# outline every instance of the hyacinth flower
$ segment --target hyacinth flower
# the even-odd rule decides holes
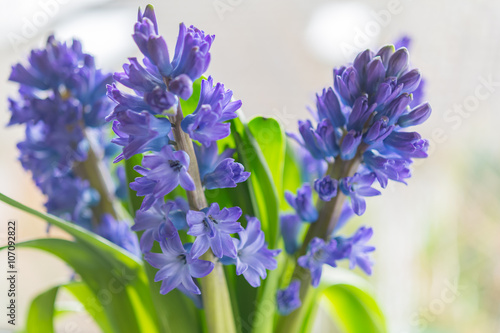
[[[10,79],[20,84],[18,97],[7,101],[12,114],[9,125],[25,125],[26,137],[19,145],[21,165],[32,173],[34,181],[47,198],[46,210],[59,218],[37,213],[0,194],[0,200],[43,218],[70,233],[75,241],[46,239],[44,249],[59,256],[75,269],[77,287],[88,288],[103,310],[96,320],[104,332],[271,332],[296,333],[311,327],[315,306],[343,286],[331,284],[331,274],[345,267],[370,275],[374,271],[372,228],[363,226],[345,236],[344,227],[370,208],[370,197],[379,195],[394,181],[407,184],[414,158],[426,158],[429,143],[412,128],[425,122],[431,116],[431,106],[424,102],[422,73],[410,65],[407,39],[397,47],[388,45],[375,52],[364,50],[350,64],[334,69],[331,84],[314,95],[311,119],[300,120],[296,131],[285,132],[277,120],[257,116],[247,122],[240,117],[242,102],[223,84],[208,74],[214,36],[181,22],[175,47],[168,47],[160,31],[154,8],[149,4],[131,24],[132,41],[143,56],[124,60],[123,71],[111,75],[98,70],[93,57],[83,52],[80,43],[64,44],[50,37],[44,49],[32,51],[27,64],[14,65]],[[366,321],[377,317],[370,304],[366,308]],[[347,283],[344,293],[356,287]],[[111,129],[117,137],[108,139]],[[102,298],[108,290],[113,297]]]
[[[194,294],[200,294],[201,292],[199,288],[194,282],[192,278],[201,278],[209,274],[213,269],[214,265],[212,262],[193,258],[191,252],[186,249],[189,244],[183,245],[177,233],[171,239],[162,239],[160,242],[162,253],[146,253],[145,260],[154,267],[159,269],[155,276],[155,281],[163,281],[159,293],[166,294],[181,284],[185,289]]]
[[[302,302],[299,297],[300,285],[300,281],[296,280],[291,282],[287,288],[277,292],[277,306],[278,310],[281,315],[287,315],[296,309],[300,307]]]
[[[309,292],[309,286],[319,286],[323,264],[335,266],[337,262],[348,260],[351,270],[358,266],[367,274],[371,274],[373,262],[370,255],[376,248],[367,244],[374,231],[370,228],[362,227],[351,237],[341,236],[341,229],[354,214],[363,215],[367,208],[366,198],[382,194],[377,187],[386,188],[390,180],[406,183],[411,174],[410,168],[413,158],[427,158],[428,142],[417,133],[410,131],[410,127],[422,124],[431,115],[431,106],[423,102],[423,82],[420,71],[411,67],[407,48],[388,45],[375,52],[368,50],[359,53],[351,64],[334,69],[333,86],[325,88],[321,93],[316,95],[316,110],[312,111],[315,124],[312,120],[298,121],[298,133],[288,133],[289,137],[309,152],[310,157],[328,164],[328,168],[302,187],[313,186],[318,198],[316,205],[313,199],[299,201],[288,194],[284,196],[302,220],[306,230],[305,235],[297,236],[298,227],[290,222],[295,220],[288,216],[283,231],[283,240],[293,251],[287,251],[297,263],[291,278],[300,281],[300,300],[304,300]],[[278,325],[280,332],[294,331],[303,310],[291,311]],[[304,218],[304,212],[317,212]]]
[[[98,156],[106,160],[104,149],[108,127],[104,118],[110,112],[112,105],[106,96],[106,84],[111,83],[112,75],[97,69],[93,56],[83,52],[81,43],[77,40],[67,43],[57,41],[54,36],[50,36],[44,48],[31,51],[27,64],[19,63],[13,66],[9,80],[20,84],[18,99],[9,98],[9,108],[12,114],[9,125],[25,125],[25,140],[18,143],[19,159],[23,167],[30,172],[36,185],[46,197],[45,206],[48,212],[94,232],[138,256],[137,240],[126,221],[120,221],[107,193],[114,193],[114,188],[100,182],[98,178],[109,176],[109,170],[98,169],[95,164]]]
[[[312,190],[310,184],[304,184],[297,192],[297,196],[293,196],[292,192],[287,192],[285,195],[286,199],[290,206],[294,208],[297,214],[303,221],[310,222],[314,222],[318,217],[318,213],[316,209],[313,204],[312,197]]]

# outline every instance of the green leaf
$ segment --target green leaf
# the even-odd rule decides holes
[[[32,215],[40,218],[52,224],[65,231],[91,248],[98,251],[102,252],[102,254],[114,268],[122,268],[122,264],[128,269],[133,272],[137,271],[140,267],[142,263],[139,258],[136,257],[129,252],[125,250],[104,238],[72,223],[63,220],[55,216],[37,211],[18,202],[0,193],[0,200],[9,205],[19,209]]]
[[[241,155],[240,157],[245,169],[252,173],[247,182],[249,185],[250,197],[253,202],[253,207],[256,207],[255,214],[261,222],[262,230],[265,232],[266,238],[270,248],[275,248],[279,235],[279,205],[278,194],[269,168],[257,142],[247,126],[242,122],[243,115],[240,113],[238,118],[232,120],[232,131],[238,151]]]
[[[373,297],[366,292],[354,286],[346,284],[339,284],[327,288],[323,291],[323,295],[328,302],[328,309],[330,314],[334,320],[345,333],[381,333],[386,332],[385,320],[381,311]]]
[[[69,265],[80,275],[82,279],[93,293],[94,301],[100,301],[109,319],[114,332],[119,332],[126,330],[133,332],[141,332],[141,327],[155,330],[154,326],[148,325],[151,321],[146,318],[141,318],[141,323],[136,316],[135,310],[127,294],[127,288],[130,288],[129,281],[135,279],[135,276],[129,276],[120,271],[110,268],[106,260],[90,248],[79,241],[73,242],[61,239],[55,239],[47,238],[23,242],[16,245],[18,248],[27,247],[42,250],[58,257]]]
[[[297,190],[301,185],[301,172],[297,160],[296,154],[292,144],[288,138],[286,141],[285,157],[283,177],[283,192],[290,191],[295,194]],[[283,211],[290,210],[291,208],[286,201],[282,199],[280,209]]]
[[[100,302],[95,302],[95,298],[92,291],[85,283],[79,282],[72,282],[60,286],[72,294],[84,307],[88,313],[92,316],[95,321],[99,326],[104,333],[113,332],[111,324],[108,317],[107,318],[105,310],[102,306]]]
[[[55,301],[59,291],[62,288],[68,291],[84,306],[87,311],[94,319],[104,333],[113,332],[112,328],[105,313],[103,308],[100,303],[95,301],[96,298],[90,289],[83,282],[69,282],[71,283],[55,286],[35,297],[32,301],[29,310],[26,325],[26,331],[29,333],[50,333],[54,332],[54,319],[59,315],[74,311],[67,308],[61,308]]]
[[[249,129],[255,139],[270,170],[280,201],[283,201],[283,179],[284,175],[285,153],[286,139],[285,134],[279,123],[274,118],[254,117],[248,124]]]
[[[59,286],[56,286],[42,293],[35,297],[31,303],[28,314],[26,325],[26,333],[54,333],[54,328],[53,319],[55,311],[54,310],[54,305],[58,290],[59,290]]]

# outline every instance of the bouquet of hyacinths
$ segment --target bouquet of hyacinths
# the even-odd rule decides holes
[[[406,128],[422,123],[430,116],[430,106],[422,101],[422,82],[419,70],[410,68],[407,47],[388,45],[375,52],[367,50],[357,55],[352,64],[333,70],[333,85],[316,95],[316,109],[310,110],[313,120],[299,121],[298,133],[285,133],[279,123],[272,118],[256,117],[246,123],[240,110],[242,104],[224,85],[204,76],[209,66],[214,36],[181,23],[173,58],[160,34],[153,7],[148,5],[135,22],[133,37],[144,59],[129,58],[122,71],[111,75],[96,68],[94,57],[84,52],[78,40],[66,45],[50,36],[44,49],[31,51],[27,64],[14,65],[9,79],[20,84],[18,98],[8,99],[12,115],[9,125],[24,124],[27,138],[18,144],[22,166],[31,172],[35,183],[47,198],[45,215],[0,194],[0,200],[39,217],[73,235],[74,241],[46,237],[17,244],[51,253],[67,263],[75,272],[74,278],[39,295],[32,301],[27,322],[27,332],[54,332],[53,318],[59,311],[56,295],[63,288],[76,297],[104,332],[311,332],[320,300],[340,332],[385,332],[385,319],[362,278],[336,265],[344,260],[370,274],[372,270],[370,239],[374,231],[362,225],[353,235],[345,236],[341,229],[353,215],[362,215],[366,208],[365,198],[378,195],[390,180],[402,182],[409,178],[412,159],[426,157],[428,142]]]

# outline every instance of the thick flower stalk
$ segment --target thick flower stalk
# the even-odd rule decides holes
[[[50,35],[44,49],[31,50],[27,65],[19,63],[13,66],[9,79],[20,84],[18,99],[9,99],[9,108],[12,114],[9,125],[21,124],[26,127],[26,139],[18,144],[22,166],[32,173],[33,180],[47,198],[45,205],[48,212],[73,222],[102,236],[135,254],[139,253],[137,240],[126,222],[118,222],[119,215],[115,209],[114,194],[119,189],[109,185],[110,173],[102,163],[98,163],[102,158],[107,159],[105,145],[107,124],[104,119],[109,112],[112,105],[106,97],[106,85],[112,82],[111,75],[96,68],[94,57],[82,51],[82,46],[77,39],[70,44],[58,42],[54,37]]]
[[[404,183],[411,175],[410,168],[413,158],[427,158],[428,141],[407,128],[423,123],[431,114],[429,103],[422,103],[422,81],[420,71],[410,67],[408,48],[388,45],[375,52],[369,50],[359,53],[351,65],[334,69],[333,85],[316,95],[316,112],[313,112],[316,125],[311,120],[299,121],[299,134],[289,134],[300,146],[300,156],[304,156],[309,169],[319,170],[317,179],[308,179],[295,195],[288,191],[285,198],[295,213],[281,216],[281,229],[287,253],[297,260],[290,287],[278,293],[277,300],[280,311],[284,316],[278,325],[280,332],[296,332],[304,314],[299,305],[306,299],[311,285],[316,288],[319,284],[323,265],[337,266],[337,261],[347,259],[351,269],[358,266],[367,274],[371,274],[373,263],[368,254],[376,249],[368,243],[373,233],[372,228],[362,227],[350,238],[337,234],[353,214],[362,215],[366,209],[366,198],[382,194],[376,187],[386,188],[390,180]],[[308,228],[303,240],[299,236],[303,228]],[[317,193],[318,200],[315,204],[311,188]],[[327,170],[321,168],[326,162]]]
[[[193,94],[193,83],[205,73],[210,62],[210,50],[214,37],[192,26],[181,24],[174,54],[171,60],[166,42],[159,33],[157,21],[152,6],[147,6],[143,14],[139,9],[138,20],[134,27],[133,39],[144,56],[142,63],[133,57],[123,66],[124,72],[114,74],[114,79],[134,92],[126,92],[116,84],[108,85],[108,96],[117,104],[106,119],[113,122],[113,129],[117,136],[112,142],[122,147],[122,152],[116,157],[115,162],[140,154],[144,154],[141,165],[136,165],[135,170],[141,175],[129,187],[144,198],[135,218],[133,230],[143,231],[140,243],[145,259],[158,270],[154,281],[162,281],[160,292],[164,294],[176,288],[192,298],[201,294],[209,332],[236,332],[223,265],[236,265],[237,275],[242,274],[252,286],[258,286],[266,276],[266,269],[275,269],[277,264],[274,258],[280,251],[267,249],[258,219],[249,216],[246,230],[239,221],[243,211],[238,207],[221,207],[216,203],[208,204],[203,191],[210,189],[232,188],[247,180],[251,174],[232,158],[234,150],[228,149],[219,154],[217,141],[230,135],[230,120],[237,117],[236,111],[241,107],[241,101],[232,99],[233,93],[220,83],[215,83],[212,77],[201,80],[201,91],[197,107],[184,117],[180,101],[189,99]],[[183,189],[188,203],[173,195],[173,190]],[[161,253],[155,251],[154,242],[160,243]]]

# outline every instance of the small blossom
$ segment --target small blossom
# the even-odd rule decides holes
[[[151,114],[146,112],[138,113],[128,110],[118,114],[115,122],[113,124],[113,130],[119,137],[111,140],[112,142],[123,147],[123,152],[115,158],[114,163],[118,162],[124,159],[128,159],[134,155],[150,151],[159,151],[163,147],[168,144],[169,140],[168,135],[171,130],[171,125],[168,119],[164,118],[156,118]]]
[[[316,179],[314,183],[314,188],[318,194],[321,200],[325,201],[329,201],[334,197],[337,195],[338,181],[335,179],[333,179],[328,175],[320,179]]]
[[[226,208],[220,209],[218,203],[212,203],[210,207],[206,208],[201,211],[189,211],[186,216],[189,227],[188,234],[196,237],[192,250],[193,257],[198,257],[204,254],[210,247],[216,257],[221,258],[225,256],[232,258],[236,257],[237,253],[230,234],[238,232],[242,230],[241,224],[237,221],[241,216],[242,212],[239,207]]]
[[[177,233],[175,236],[169,239],[162,239],[160,245],[163,253],[146,253],[144,257],[147,262],[154,267],[159,269],[155,276],[155,282],[162,281],[160,292],[162,294],[166,294],[175,288],[181,286],[187,291],[193,294],[201,294],[200,290],[192,278],[201,278],[207,276],[213,269],[214,265],[211,261],[200,260],[193,257],[191,251],[186,250],[181,241]]]
[[[317,102],[316,103],[318,114],[320,120],[327,118],[333,126],[337,128],[344,126],[346,120],[345,116],[342,112],[340,104],[337,97],[334,92],[332,88],[323,89],[321,96],[317,94],[316,95]]]
[[[388,179],[401,182],[406,184],[405,179],[411,177],[411,172],[409,168],[410,163],[406,159],[392,158],[387,158],[381,155],[374,150],[370,150],[363,154],[363,161],[368,168],[370,170],[375,173],[376,177],[382,188],[386,188],[388,183]]]
[[[299,246],[299,239],[298,239],[302,224],[301,218],[295,214],[285,214],[280,216],[280,227],[282,236],[284,241],[285,249],[288,254],[292,255],[298,250]]]
[[[277,262],[274,258],[279,254],[281,250],[269,250],[265,241],[265,237],[264,233],[261,229],[260,222],[257,218],[247,216],[247,228],[238,232],[240,240],[233,238],[232,240],[237,251],[236,262],[236,274],[239,275],[243,274],[245,278],[252,287],[259,287],[261,283],[261,279],[264,279],[268,276],[266,270],[273,270],[277,268]]]
[[[428,156],[427,152],[429,144],[427,140],[421,138],[419,134],[415,132],[399,132],[393,131],[383,142],[386,148],[393,152],[398,154],[405,158],[424,158]]]
[[[324,119],[318,124],[316,129],[314,129],[310,121],[299,121],[299,131],[302,138],[300,138],[294,134],[287,134],[292,138],[309,151],[314,158],[319,160],[334,157],[338,155],[340,149],[337,139],[339,135],[328,119]]]
[[[139,256],[140,252],[136,234],[131,231],[130,226],[126,222],[122,221],[116,221],[110,214],[106,214],[102,216],[100,224],[95,228],[95,232],[99,235],[105,238],[128,251],[134,255]]]
[[[138,210],[135,217],[135,223],[130,229],[134,231],[144,231],[141,237],[140,246],[142,252],[150,252],[156,239],[159,243],[163,237],[172,238],[178,233],[173,223],[170,218],[170,213],[174,206],[173,202],[162,203],[161,201],[156,201],[147,211]]]
[[[343,257],[349,259],[349,268],[353,270],[357,264],[366,274],[371,275],[373,263],[369,257],[369,253],[374,251],[375,247],[366,244],[371,238],[373,234],[372,228],[368,228],[363,226],[358,229],[352,237],[345,239],[341,237],[337,237],[336,239],[339,245],[340,252],[343,253]]]
[[[420,124],[424,122],[429,118],[432,111],[430,105],[426,103],[416,107],[407,114],[402,115],[398,120],[398,125],[401,127],[406,127],[415,126]]]
[[[354,130],[350,130],[345,136],[340,147],[341,153],[341,158],[344,160],[349,160],[353,159],[356,155],[359,146],[362,140],[362,135]]]
[[[284,316],[289,314],[301,306],[300,293],[300,280],[296,280],[292,281],[286,289],[278,290],[277,295],[277,305],[279,313]]]
[[[236,187],[238,183],[246,181],[250,175],[250,173],[244,171],[243,165],[234,161],[231,157],[235,150],[229,149],[225,150],[221,155],[218,155],[217,142],[212,142],[208,147],[196,145],[194,145],[199,169],[202,182],[206,189],[227,188],[232,188]]]
[[[220,83],[213,85],[213,80],[210,76],[208,79],[202,81],[200,99],[197,107],[193,113],[187,116],[182,120],[181,125],[184,132],[188,133],[193,140],[197,140],[202,144],[207,147],[213,142],[227,137],[230,133],[230,124],[225,121],[238,117],[235,112],[241,107],[241,101],[231,101],[232,95],[232,90],[225,90],[224,85]]]
[[[338,258],[337,247],[337,243],[334,238],[325,243],[323,239],[315,237],[310,241],[306,255],[299,257],[297,262],[300,266],[309,270],[311,275],[313,287],[317,287],[319,284],[322,272],[323,264],[327,264],[333,267],[336,267],[336,261]]]
[[[131,189],[135,190],[139,196],[146,196],[141,206],[141,210],[146,210],[151,207],[156,200],[162,198],[176,188],[180,184],[183,189],[190,191],[195,191],[195,185],[188,172],[189,162],[189,156],[183,151],[175,151],[167,144],[160,152],[150,155],[143,156],[142,166],[137,166],[133,169],[145,177],[135,179],[130,185]]]
[[[361,215],[365,212],[366,208],[366,203],[363,197],[375,196],[382,194],[377,190],[371,187],[375,179],[375,174],[371,173],[364,175],[357,173],[352,177],[345,177],[340,181],[339,186],[343,193],[351,198],[351,202],[353,210],[357,215]]]
[[[295,210],[298,216],[304,221],[309,222],[313,222],[317,220],[318,216],[318,212],[314,206],[312,199],[312,192],[311,188],[309,184],[304,184],[297,192],[297,196],[293,196],[291,192],[288,191],[284,194],[287,201]]]

